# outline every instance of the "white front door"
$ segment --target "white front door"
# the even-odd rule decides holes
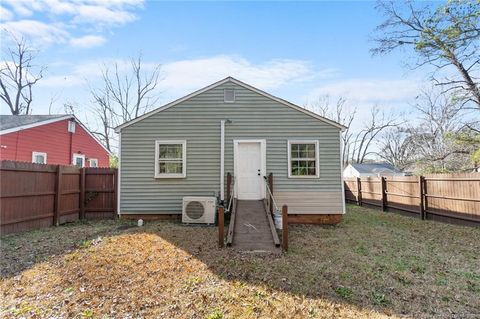
[[[236,194],[238,199],[243,200],[259,200],[264,198],[265,190],[263,177],[265,174],[265,161],[264,157],[265,151],[265,141],[235,141],[235,170],[234,175],[236,179]]]

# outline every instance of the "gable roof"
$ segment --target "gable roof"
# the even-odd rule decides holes
[[[392,165],[388,163],[369,163],[359,164],[355,163],[353,164],[349,164],[360,173],[370,173],[374,174],[387,170],[389,170],[396,173],[402,173],[402,171]]]
[[[120,125],[115,128],[115,132],[119,133],[122,129],[140,121],[157,113],[165,110],[176,105],[207,91],[223,84],[229,82],[236,84],[247,89],[255,92],[261,95],[277,102],[281,104],[306,114],[316,119],[331,125],[343,131],[346,127],[336,122],[321,116],[317,114],[299,106],[282,99],[274,96],[268,93],[236,79],[232,77],[228,77],[196,91],[190,94],[166,104],[143,115]]]
[[[112,154],[101,142],[96,136],[89,131],[75,116],[71,114],[65,115],[0,115],[0,135],[11,133],[35,127],[52,123],[68,119],[73,119],[110,155]]]

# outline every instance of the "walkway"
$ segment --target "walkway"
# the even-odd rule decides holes
[[[281,248],[276,247],[273,236],[269,220],[262,200],[238,200],[234,228],[233,242],[232,245],[236,250],[254,252],[266,252],[281,253]]]

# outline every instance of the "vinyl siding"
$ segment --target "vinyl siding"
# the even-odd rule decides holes
[[[315,206],[322,207],[317,213],[341,213],[342,208],[341,193],[341,169],[339,135],[339,129],[321,121],[233,83],[225,83],[181,103],[122,129],[121,148],[121,180],[120,213],[181,213],[183,196],[207,196],[218,195],[220,186],[220,121],[228,119],[233,122],[225,126],[225,173],[229,172],[233,173],[233,139],[266,139],[266,172],[274,174],[274,193],[282,194],[280,204],[291,202],[299,193],[308,203],[308,209],[301,209],[302,205],[294,204],[298,209],[289,210],[293,213],[316,213]],[[187,140],[187,157],[186,178],[172,179],[154,179],[155,142],[159,139]],[[298,179],[288,178],[287,165],[287,142],[289,140],[319,140],[320,179]],[[223,92],[224,88],[236,88],[236,103],[223,103]]]

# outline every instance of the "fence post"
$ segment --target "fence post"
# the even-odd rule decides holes
[[[381,181],[381,203],[382,211],[385,212],[387,207],[386,198],[386,180],[384,176],[381,176],[380,183]]]
[[[271,194],[273,195],[273,173],[270,173],[268,176],[268,185],[270,189]],[[273,213],[273,197],[272,199],[270,195],[268,195],[270,198],[270,213]]]
[[[418,178],[419,192],[419,208],[420,218],[423,220],[425,220],[424,200],[424,178],[423,176],[419,176]]]
[[[357,194],[357,204],[358,206],[362,206],[362,202],[361,185],[361,181],[360,177],[358,177],[356,178]]]
[[[282,246],[284,250],[284,251],[288,251],[288,226],[289,228],[288,221],[288,207],[287,205],[283,205],[282,210]]]
[[[218,209],[218,243],[220,248],[223,248],[224,246],[224,207],[220,206]]]
[[[227,206],[230,201],[231,191],[231,185],[232,177],[230,172],[227,172]]]
[[[61,191],[62,193],[62,178],[63,166],[59,165],[57,167],[56,180],[55,193],[54,214],[53,221],[53,225],[57,226],[59,225],[60,213]]]
[[[80,168],[80,195],[79,199],[80,205],[80,219],[85,219],[85,183],[86,179],[85,174],[85,168],[81,167],[83,168]]]

